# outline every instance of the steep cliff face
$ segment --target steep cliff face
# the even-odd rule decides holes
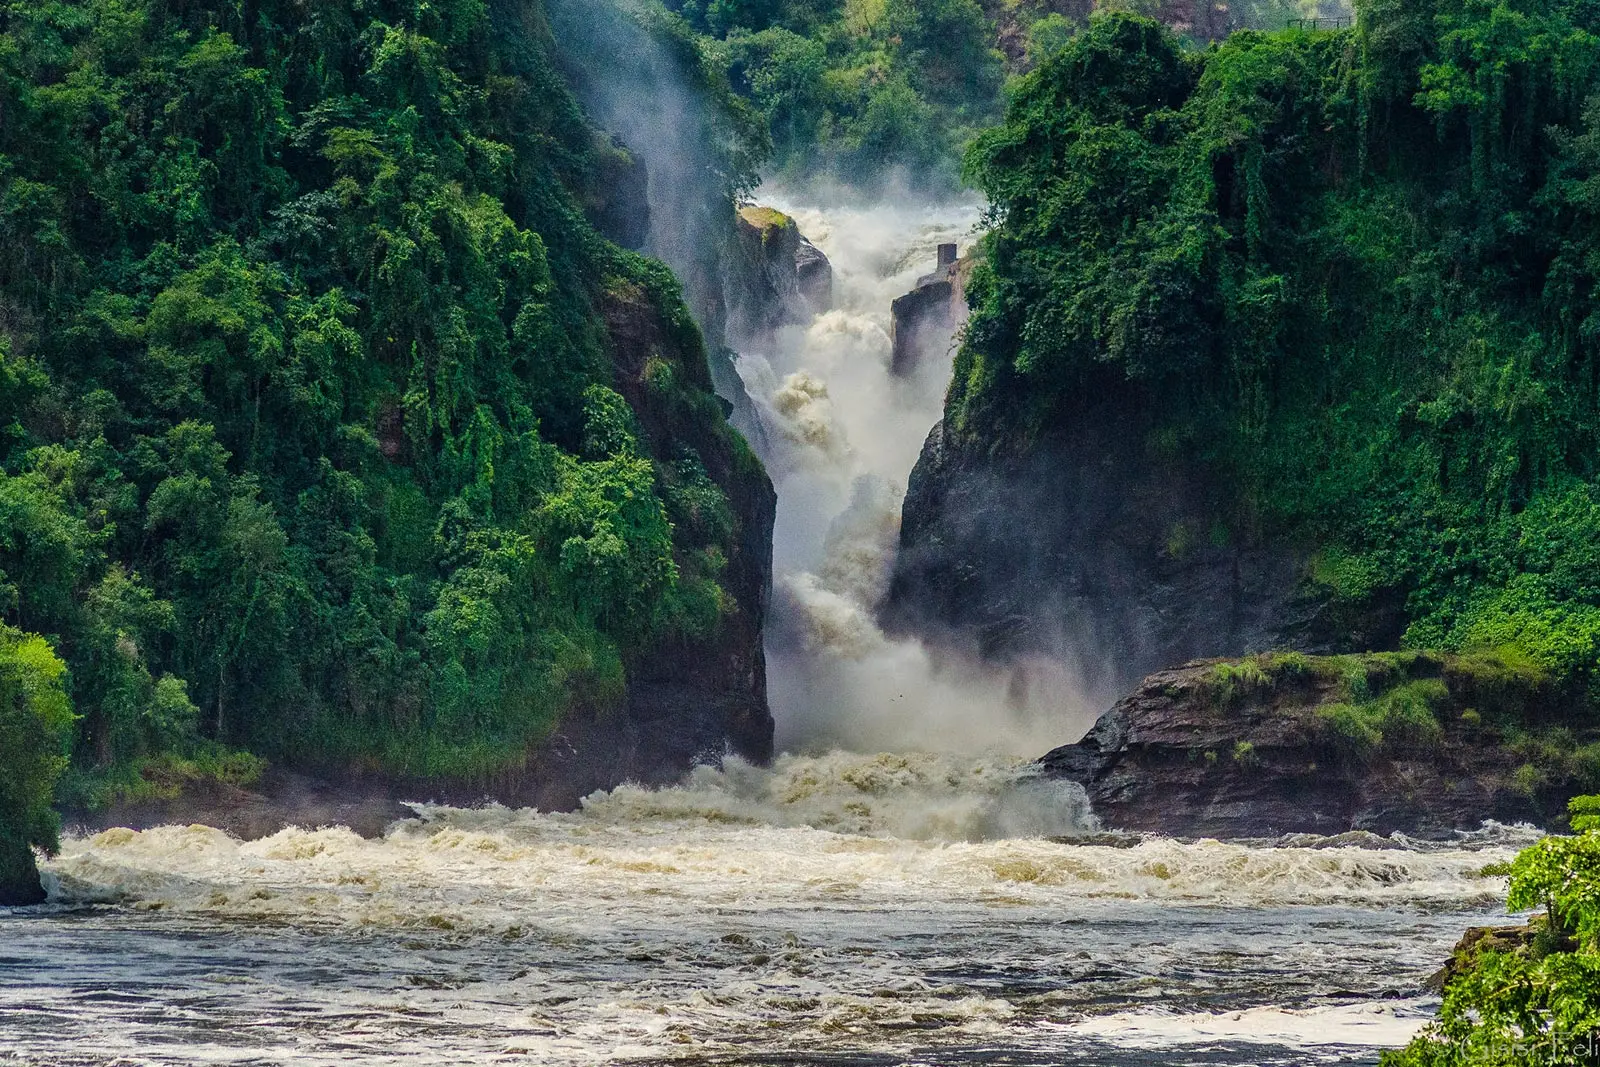
[[[1562,811],[1561,799],[1583,783],[1575,761],[1548,760],[1539,727],[1571,711],[1576,697],[1538,673],[1493,660],[1411,654],[1317,658],[1287,654],[1230,662],[1199,662],[1152,675],[1106,713],[1082,742],[1053,751],[1041,761],[1047,774],[1082,783],[1097,815],[1113,828],[1190,836],[1263,837],[1294,833],[1336,834],[1351,831],[1437,835],[1478,828],[1484,819],[1543,822]]]
[[[721,283],[727,311],[727,340],[732,346],[769,344],[773,334],[785,326],[802,325],[832,305],[832,272],[826,256],[802,235],[794,219],[770,207],[752,204],[740,207],[729,247],[723,258]]]
[[[892,372],[899,377],[912,376],[923,358],[948,355],[947,347],[968,316],[966,289],[975,262],[969,257],[957,259],[957,245],[950,244],[939,247],[940,259],[936,270],[920,279],[912,291],[894,300],[891,308]]]
[[[984,657],[1002,662],[1041,654],[1077,665],[1087,695],[1107,703],[1149,672],[1191,659],[1289,647],[1326,647],[1317,603],[1300,592],[1304,561],[1291,547],[1228,543],[1219,535],[1219,501],[1214,476],[1184,456],[1152,451],[1148,417],[1136,409],[1082,409],[1048,441],[1019,457],[998,456],[935,426],[910,479],[887,615],[894,629],[975,641]],[[1351,634],[1344,643],[1357,648],[1364,638]]]
[[[667,781],[698,761],[716,761],[727,750],[759,763],[772,756],[773,720],[768,710],[762,630],[770,594],[773,527],[777,496],[764,469],[745,441],[714,416],[713,385],[703,345],[690,323],[667,323],[634,293],[613,293],[603,311],[611,338],[617,386],[638,416],[644,434],[663,461],[686,452],[697,456],[710,480],[723,493],[734,529],[718,580],[734,603],[724,606],[717,629],[701,637],[685,637],[657,645],[630,664],[626,722],[619,724],[621,774],[616,780]],[[703,409],[698,411],[684,404],[686,384]]]

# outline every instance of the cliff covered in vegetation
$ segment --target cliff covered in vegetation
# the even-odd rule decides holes
[[[592,126],[568,89],[539,3],[479,1],[232,5],[65,0],[0,6],[0,614],[21,636],[0,649],[0,668],[26,674],[53,648],[78,720],[72,737],[51,709],[21,749],[0,749],[0,781],[27,759],[73,758],[62,796],[73,805],[175,788],[195,778],[250,780],[264,759],[308,768],[518,786],[532,749],[560,727],[594,742],[586,773],[598,779],[662,771],[727,747],[760,759],[771,749],[760,632],[768,581],[772,487],[714,398],[702,339],[668,270],[605,239],[640,229],[617,202],[634,167],[625,148]],[[35,804],[0,796],[0,840],[50,841]],[[700,161],[731,197],[744,178],[716,158]]]
[[[1587,687],[1600,663],[1600,466],[1600,348],[1596,344],[1596,174],[1600,172],[1600,20],[1583,2],[1363,2],[1353,31],[1238,33],[1210,52],[1187,51],[1157,23],[1123,15],[1099,20],[1017,86],[1005,121],[968,155],[968,174],[992,198],[996,228],[970,291],[974,309],[945,414],[911,486],[894,610],[910,626],[990,633],[999,655],[1073,642],[1085,624],[1138,638],[1119,684],[1172,663],[1171,654],[1222,655],[1267,648],[1496,650]],[[1114,601],[1151,607],[1131,621],[1095,613]],[[1077,644],[1091,658],[1117,644]],[[1042,569],[1009,565],[1012,559],[1048,560]],[[1020,521],[1045,506],[1049,522]]]

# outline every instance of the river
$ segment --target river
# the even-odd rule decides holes
[[[71,839],[47,870],[55,904],[0,918],[0,1056],[40,1064],[738,1063],[743,1064],[1283,1064],[1374,1062],[1376,1047],[1402,1042],[1432,1007],[1421,987],[1467,924],[1495,919],[1504,881],[1479,874],[1527,836],[1498,828],[1449,846],[1309,841],[1293,847],[1162,840],[1052,841],[1085,825],[1069,791],[1030,779],[1018,760],[835,754],[782,758],[771,768],[701,769],[685,786],[653,793],[627,788],[591,799],[578,814],[427,809],[371,842],[342,829],[291,830],[248,844],[198,825]]]
[[[427,807],[372,841],[341,828],[290,830],[248,844],[201,825],[71,836],[45,869],[50,905],[0,914],[0,1064],[78,1065],[839,1064],[1367,1064],[1417,1030],[1435,1005],[1423,986],[1466,926],[1500,919],[1505,879],[1484,872],[1533,839],[1530,831],[1492,826],[1444,844],[1364,837],[1240,843],[1101,835],[1075,788],[1034,778],[1027,758],[1081,734],[1094,713],[1065,675],[1030,669],[1033,688],[879,631],[872,612],[892,566],[899,498],[949,374],[949,351],[929,352],[916,376],[900,381],[888,373],[888,302],[931,266],[935,243],[971,239],[975,209],[820,211],[784,203],[835,262],[838,306],[741,357],[740,370],[766,423],[767,461],[780,490],[772,691],[784,754],[770,767],[702,767],[680,788],[599,793],[574,814]]]

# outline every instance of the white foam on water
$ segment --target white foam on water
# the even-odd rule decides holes
[[[16,986],[0,968],[0,1041],[46,1063],[93,1063],[89,1049],[135,1063],[454,1064],[494,1059],[571,1065],[709,1057],[889,1057],[891,1062],[945,1062],[938,1050],[1011,1049],[1035,1062],[1135,1065],[1160,1043],[1233,1042],[1300,1048],[1390,1046],[1409,1033],[1422,983],[1466,924],[1493,920],[1505,883],[1483,869],[1511,857],[1524,832],[1495,826],[1470,840],[1424,846],[1394,838],[1297,839],[1292,846],[1098,835],[1077,789],[1044,779],[1014,757],[829,753],[699,770],[673,789],[626,787],[589,797],[577,813],[425,807],[371,841],[342,828],[290,829],[250,843],[201,825],[69,837],[46,868],[55,910],[3,924],[10,973],[37,976]]]
[[[1270,1006],[1220,1013],[1176,1013],[1148,1010],[1091,1017],[1064,1027],[1067,1032],[1108,1040],[1123,1048],[1164,1049],[1186,1044],[1206,1044],[1220,1041],[1249,1042],[1296,1047],[1335,1046],[1362,1048],[1398,1048],[1408,1043],[1429,1022],[1429,1001],[1413,1000],[1394,1002],[1364,1002],[1295,1010]]]
[[[68,840],[48,868],[57,902],[117,901],[139,907],[360,926],[425,926],[502,931],[569,907],[576,922],[592,900],[656,898],[665,914],[710,901],[759,910],[842,898],[893,908],[985,903],[998,895],[1036,905],[1119,899],[1230,907],[1337,905],[1456,907],[1492,904],[1504,890],[1504,879],[1480,875],[1486,864],[1512,856],[1510,848],[1263,847],[1212,841],[1067,844],[1096,826],[1077,786],[1040,778],[1022,760],[918,754],[859,755],[837,752],[818,757],[785,756],[766,769],[731,760],[723,769],[700,767],[683,785],[656,791],[630,786],[589,797],[580,813],[548,815],[528,810],[419,807],[419,818],[398,823],[381,839],[365,840],[343,828],[286,831],[248,843],[203,826],[112,831]]]

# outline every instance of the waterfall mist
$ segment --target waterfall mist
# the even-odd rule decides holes
[[[930,429],[939,421],[951,368],[954,337],[929,338],[910,374],[891,373],[891,303],[934,269],[940,243],[972,243],[982,210],[976,205],[927,207],[898,204],[817,208],[800,205],[767,190],[761,198],[786,212],[829,257],[834,267],[835,306],[804,326],[783,329],[774,338],[740,344],[739,372],[762,417],[767,463],[780,495],[774,549],[774,603],[768,636],[769,690],[781,751],[878,750],[995,751],[1031,756],[1079,736],[1099,710],[1082,697],[1073,671],[1058,662],[1034,662],[999,668],[952,649],[885,634],[876,619],[892,573],[906,482]]]

